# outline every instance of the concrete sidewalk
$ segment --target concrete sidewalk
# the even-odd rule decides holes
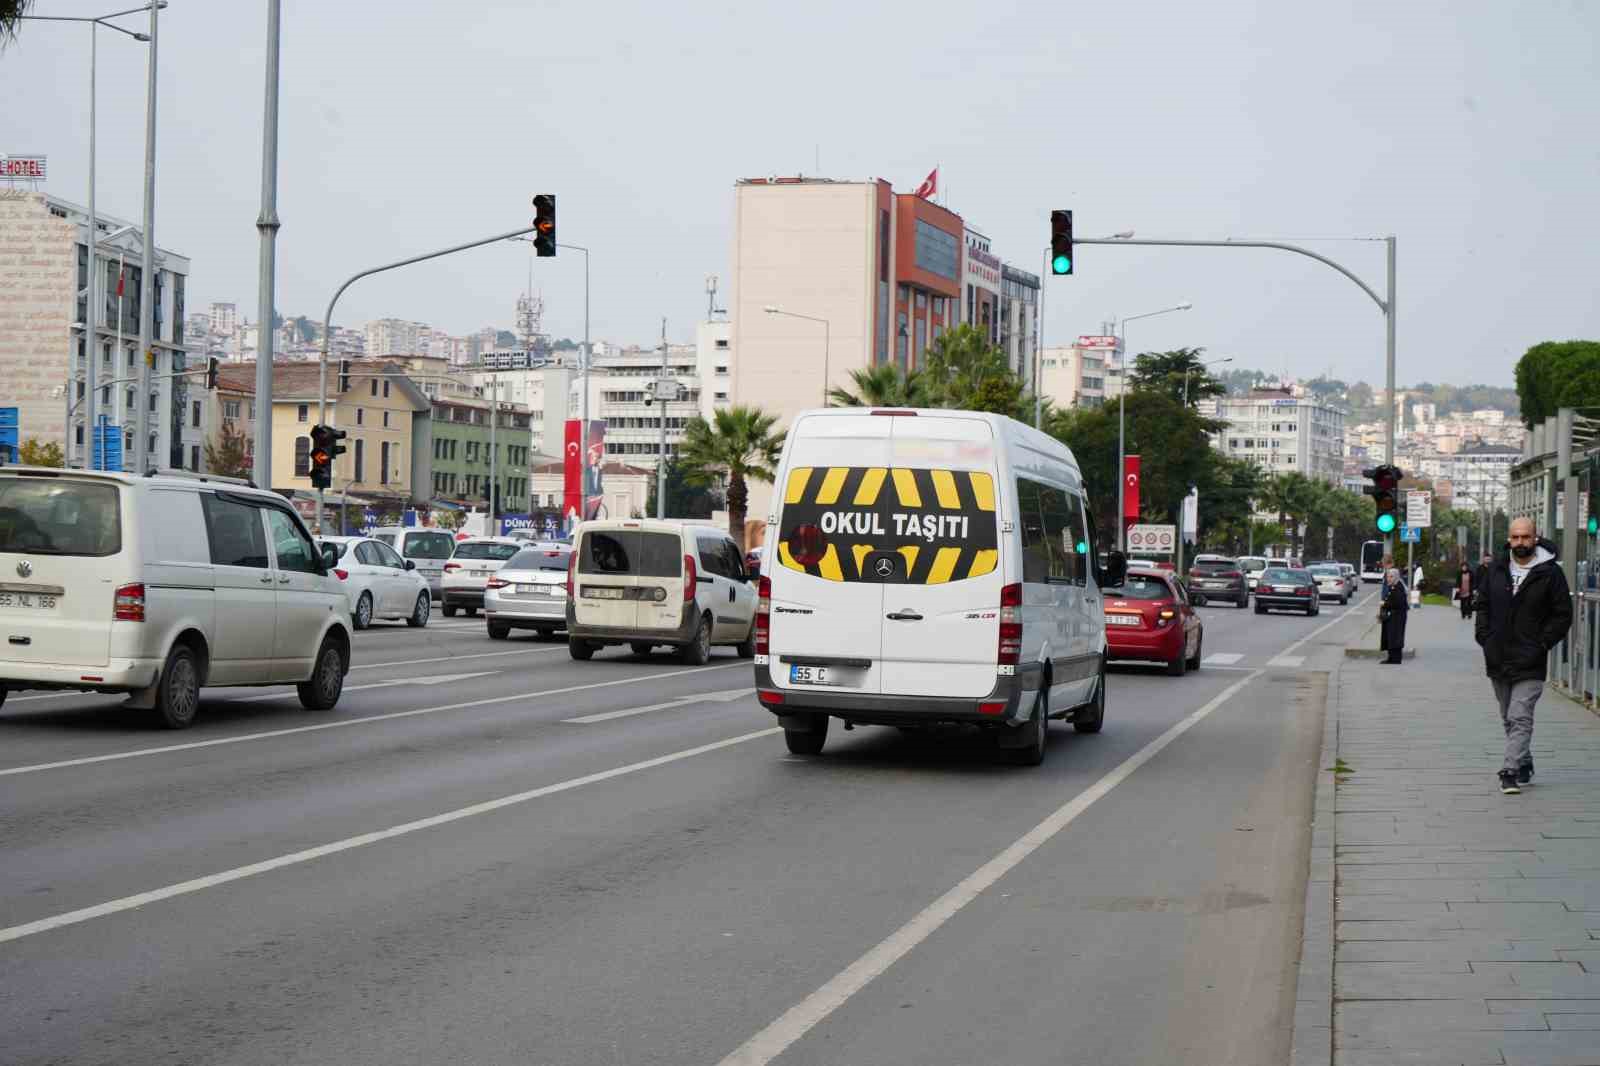
[[[1324,750],[1296,1034],[1296,1062],[1329,1061],[1313,1049],[1330,1044],[1334,1066],[1545,1064],[1600,1066],[1600,718],[1548,687],[1537,708],[1533,752],[1538,776],[1518,797],[1497,791],[1504,735],[1469,623],[1452,608],[1428,608],[1411,614],[1407,642],[1418,654],[1399,668],[1348,657],[1338,667],[1330,695],[1329,748],[1350,772],[1334,774]],[[1329,956],[1331,947],[1331,1004],[1327,997]],[[1351,644],[1375,642],[1370,631]]]

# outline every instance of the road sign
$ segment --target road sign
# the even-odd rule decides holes
[[[1169,554],[1173,552],[1176,540],[1176,526],[1169,524],[1137,524],[1128,528],[1127,541],[1129,551],[1160,554]]]
[[[1400,528],[1400,541],[1403,543],[1420,543],[1421,539],[1421,527],[1405,525]]]
[[[680,392],[681,384],[677,379],[669,377],[661,377],[646,383],[646,393],[655,401],[665,403],[677,400]]]
[[[1410,490],[1406,494],[1406,527],[1423,528],[1431,527],[1431,513],[1432,491]]]

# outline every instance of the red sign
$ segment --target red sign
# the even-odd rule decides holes
[[[569,530],[576,521],[602,517],[603,501],[601,470],[604,459],[605,421],[590,420],[586,447],[581,445],[580,419],[568,419],[564,427],[564,486],[563,513],[565,524]]]
[[[38,180],[43,180],[46,176],[46,168],[47,156],[37,157],[8,157],[0,158],[0,178]]]
[[[1091,349],[1116,350],[1120,347],[1119,337],[1114,336],[1079,335],[1077,342],[1078,348]]]
[[[1140,514],[1140,467],[1141,457],[1137,455],[1124,455],[1123,490],[1124,499],[1123,516],[1125,521],[1137,521]]]

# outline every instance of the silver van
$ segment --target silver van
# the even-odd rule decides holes
[[[426,579],[433,599],[440,600],[442,596],[441,587],[444,565],[454,554],[456,539],[453,533],[443,529],[394,526],[377,527],[367,535],[390,546],[405,560],[415,562],[417,571]]]

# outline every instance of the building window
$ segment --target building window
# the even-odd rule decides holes
[[[934,315],[942,317],[945,313],[946,298],[942,296],[933,296],[932,308]]]
[[[916,323],[916,345],[915,349],[916,365],[922,365],[922,357],[926,349],[928,323],[925,318],[917,318]]]
[[[380,483],[385,484],[389,484],[390,462],[390,443],[384,442],[381,446],[380,459],[381,457]]]
[[[358,438],[354,443],[354,466],[353,479],[357,482],[365,481],[364,472],[364,440]]]
[[[309,409],[307,404],[302,404],[297,406],[297,422],[302,423],[308,422],[309,418]]]
[[[899,311],[897,315],[896,360],[901,367],[905,369],[907,362],[907,351],[909,339],[909,320],[906,311]]]
[[[240,413],[240,405],[239,401],[233,400],[223,402],[223,409],[224,417],[230,419],[235,419],[239,417]]]
[[[200,471],[200,447],[197,445],[191,445],[190,450],[190,469],[195,472]]]
[[[390,383],[387,379],[383,381],[383,386],[382,393],[385,398],[388,398],[390,394]]]
[[[358,407],[356,410],[356,424],[359,426],[364,425],[364,409]]]
[[[390,423],[389,418],[389,412],[385,410],[382,414],[382,424],[384,428],[388,428]],[[385,383],[385,387],[387,388],[387,383]]]
[[[925,310],[927,307],[927,293],[922,290],[917,290],[915,297],[915,306],[917,310]]]
[[[295,438],[294,465],[294,477],[309,477],[310,471],[310,439],[307,435]]]
[[[915,250],[914,261],[917,268],[954,281],[958,276],[958,243],[956,237],[918,218],[915,225],[914,246]]]
[[[193,401],[191,405],[191,425],[198,428],[201,424],[202,414],[202,405],[200,401]]]

